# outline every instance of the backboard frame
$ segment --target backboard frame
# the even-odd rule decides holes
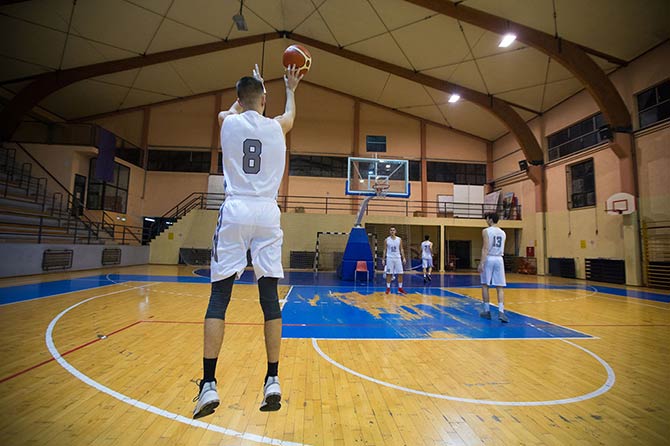
[[[379,180],[389,184],[389,187],[385,189],[382,195],[388,197],[405,198],[409,198],[411,193],[409,179],[409,160],[379,158],[348,157],[348,173],[345,185],[345,192],[347,195],[360,196],[380,196],[375,185]],[[366,164],[371,165],[366,169],[360,169]]]

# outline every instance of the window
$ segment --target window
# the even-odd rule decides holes
[[[606,124],[601,112],[584,120],[574,124],[560,131],[548,136],[549,161],[551,161],[599,144],[603,140],[598,130]]]
[[[579,163],[571,165],[567,167],[568,183],[568,208],[571,209],[593,206],[596,204],[595,189],[595,179],[593,158]]]
[[[344,157],[322,156],[298,155],[291,155],[289,163],[289,176],[296,176],[323,177],[342,178],[347,178],[348,158]]]
[[[160,171],[187,172],[209,172],[211,161],[211,151],[177,150],[149,150],[147,170]]]
[[[412,181],[421,181],[421,161],[417,161],[411,160],[409,162],[409,180]]]
[[[640,128],[647,127],[657,122],[670,118],[670,80],[669,80],[643,91],[636,95]]]
[[[95,178],[95,171],[97,158],[93,158],[90,163],[88,191],[86,208],[93,210],[104,210],[121,213],[126,213],[129,185],[130,170],[128,167],[115,163],[112,183],[99,180]]]
[[[386,152],[386,136],[382,136],[366,135],[366,152]]]
[[[441,162],[433,161],[427,161],[427,180],[430,182],[448,182],[457,184],[476,185],[484,185],[486,182],[486,164],[460,163]]]

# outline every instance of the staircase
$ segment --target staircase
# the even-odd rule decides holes
[[[23,149],[19,147],[0,147],[0,243],[94,244],[102,244],[114,242],[114,234],[104,230],[104,225],[92,221],[83,214],[84,204],[75,199],[69,191],[54,178],[48,179],[48,173],[26,158],[30,155],[17,157]]]

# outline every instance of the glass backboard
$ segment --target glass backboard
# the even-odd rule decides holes
[[[373,196],[378,194],[377,189],[384,189],[384,196],[407,198],[410,196],[409,174],[409,162],[406,160],[397,160],[377,158],[366,158],[350,157],[348,160],[348,176],[346,184],[346,195],[352,195]]]

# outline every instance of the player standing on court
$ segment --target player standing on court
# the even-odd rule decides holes
[[[405,262],[405,256],[401,238],[396,236],[396,228],[392,225],[389,230],[390,236],[385,239],[383,258],[382,260],[385,266],[386,280],[386,294],[390,293],[391,282],[394,275],[397,275],[398,281],[398,292],[401,294],[407,294],[403,288],[403,276],[404,270],[403,266]]]
[[[429,240],[430,236],[425,234],[424,240],[421,244],[422,263],[424,284],[432,280],[431,275],[433,267],[433,256],[432,251],[433,243]]]
[[[285,113],[272,119],[262,116],[267,101],[264,85],[256,64],[252,77],[243,77],[236,84],[238,98],[228,111],[219,112],[218,118],[221,128],[221,140],[226,198],[220,209],[213,244],[211,268],[211,294],[204,321],[204,348],[203,365],[204,373],[193,417],[198,418],[211,414],[220,403],[216,387],[215,370],[224,335],[225,315],[231,297],[234,279],[241,275],[247,264],[246,252],[249,248],[258,284],[261,308],[264,314],[264,333],[268,366],[264,386],[264,397],[260,411],[275,411],[281,408],[281,392],[278,377],[278,364],[280,352],[282,321],[277,289],[278,279],[284,277],[281,259],[283,233],[280,227],[280,214],[276,198],[285,167],[286,144],[284,135],[292,129],[296,111],[294,92],[301,78],[295,66],[289,66],[284,77],[286,92]]]
[[[480,315],[482,318],[491,319],[489,299],[489,286],[495,286],[497,294],[498,304],[499,320],[504,323],[510,322],[509,321],[504,311],[504,294],[503,289],[506,285],[503,257],[506,235],[504,231],[497,226],[499,219],[497,213],[486,213],[485,218],[489,227],[482,230],[483,245],[480,264],[478,268],[481,280],[484,308]]]

